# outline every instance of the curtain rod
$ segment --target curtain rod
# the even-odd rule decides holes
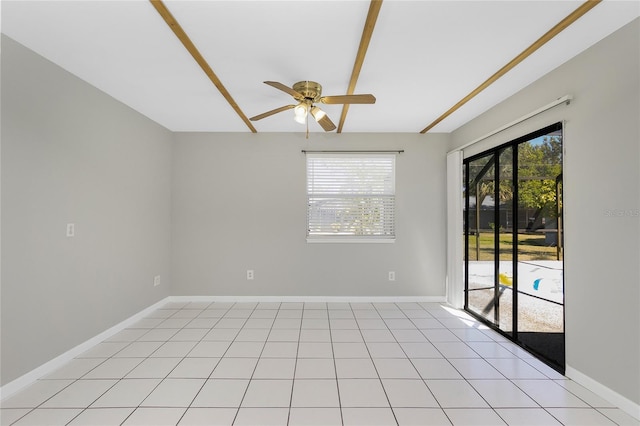
[[[557,106],[564,103],[568,105],[573,98],[571,95],[565,95],[546,105],[535,110],[485,135],[452,150],[451,152],[455,151],[462,150],[474,144],[497,134],[526,120]]]
[[[302,150],[301,152],[306,154],[307,153],[404,153],[404,150]]]

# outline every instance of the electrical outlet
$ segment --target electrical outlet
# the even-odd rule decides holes
[[[66,226],[66,236],[69,237],[74,237],[75,233],[75,224],[73,223],[68,223]]]
[[[159,286],[161,282],[161,278],[160,275],[158,275],[154,277],[154,287]]]
[[[247,270],[246,273],[247,280],[253,280],[254,278],[254,271],[252,270]]]
[[[388,280],[391,281],[395,281],[396,278],[395,273],[394,271],[389,271],[388,274]]]

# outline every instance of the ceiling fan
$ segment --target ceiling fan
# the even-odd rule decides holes
[[[375,104],[376,98],[370,94],[339,95],[335,96],[322,96],[322,87],[319,83],[311,81],[301,81],[294,84],[292,88],[278,82],[270,81],[265,81],[264,83],[290,94],[298,103],[295,105],[287,105],[250,118],[251,121],[256,121],[290,109],[294,109],[295,121],[305,125],[309,112],[322,128],[327,132],[336,129],[335,125],[329,118],[325,112],[315,105],[316,103],[333,104]]]

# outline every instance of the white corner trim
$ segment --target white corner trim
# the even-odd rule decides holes
[[[463,212],[463,195],[462,191],[463,185],[463,153],[460,149],[456,151],[452,151],[447,154],[447,222],[446,226],[447,238],[447,256],[446,297],[450,305],[458,309],[462,309],[464,305],[464,248],[463,239],[459,237],[464,234],[463,223],[464,223]]]
[[[424,303],[446,303],[446,296],[343,296],[171,296],[167,301],[174,302],[338,302],[361,303],[384,303],[405,303],[409,302]]]
[[[105,340],[138,321],[160,307],[167,303],[171,298],[167,297],[135,314],[127,319],[60,355],[16,379],[0,387],[0,400],[5,399],[41,378],[51,373],[62,366],[67,362],[101,342]]]
[[[636,419],[640,420],[640,405],[632,401],[581,372],[567,365],[565,369],[565,375],[572,380],[598,395],[622,410]]]

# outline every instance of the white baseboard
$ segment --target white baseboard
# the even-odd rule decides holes
[[[19,391],[39,379],[51,373],[62,366],[67,362],[101,342],[105,340],[138,321],[160,307],[166,304],[172,298],[168,297],[146,308],[134,315],[88,340],[62,354],[18,378],[0,387],[0,400],[4,399]]]
[[[352,296],[171,296],[168,301],[175,302],[329,302],[372,303],[405,303],[409,302],[424,303],[446,303],[446,296],[376,296],[372,297]]]
[[[611,403],[636,419],[640,420],[640,405],[630,400],[581,372],[567,365],[565,371],[565,375],[572,380],[581,385]]]

